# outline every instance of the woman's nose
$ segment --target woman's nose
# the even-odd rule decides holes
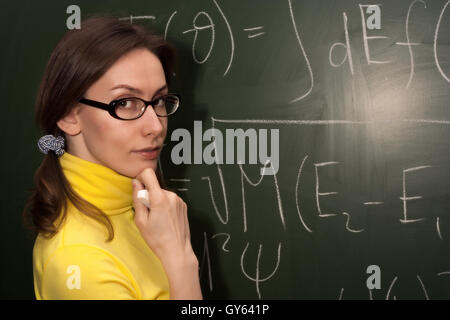
[[[148,106],[145,111],[143,115],[138,119],[142,124],[142,129],[144,130],[144,134],[146,135],[150,134],[159,135],[164,129],[161,119],[156,114],[152,106]]]

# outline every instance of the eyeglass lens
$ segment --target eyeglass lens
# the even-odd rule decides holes
[[[139,117],[143,112],[145,104],[142,100],[135,98],[127,98],[123,99],[117,103],[115,110],[117,116],[123,119],[133,119]],[[179,104],[179,100],[177,96],[173,95],[166,95],[166,96],[158,98],[154,101],[156,102],[153,106],[156,115],[164,117],[170,115],[175,112]]]

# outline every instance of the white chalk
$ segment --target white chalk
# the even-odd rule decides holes
[[[137,197],[146,207],[150,208],[149,200],[148,195],[148,191],[145,189],[141,190],[139,190],[137,194]]]

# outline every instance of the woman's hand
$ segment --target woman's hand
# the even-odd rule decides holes
[[[171,288],[171,298],[175,298],[192,299],[201,298],[201,294],[198,276],[198,261],[194,253],[191,245],[189,224],[187,214],[187,206],[185,202],[173,192],[162,189],[160,186],[155,173],[151,168],[145,168],[133,181],[133,195],[135,214],[134,219],[137,227],[147,244],[160,259],[167,274]],[[150,210],[137,199],[137,192],[143,189],[147,189],[149,198]]]
[[[143,237],[149,246],[160,259],[164,262],[169,262],[175,257],[184,256],[193,252],[190,241],[190,233],[187,215],[187,206],[185,202],[173,192],[161,189],[155,173],[152,169],[148,168],[140,173],[134,181],[136,186],[133,193],[135,213],[135,222]],[[149,209],[137,199],[137,192],[143,189],[148,189],[149,201],[151,209]]]

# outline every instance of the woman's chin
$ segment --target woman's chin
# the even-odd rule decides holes
[[[148,168],[152,168],[150,169],[156,170],[157,169],[157,165],[158,161],[157,159],[152,159],[150,160],[142,160],[138,161],[140,162],[138,166],[137,166],[140,170],[140,172],[145,169]]]

